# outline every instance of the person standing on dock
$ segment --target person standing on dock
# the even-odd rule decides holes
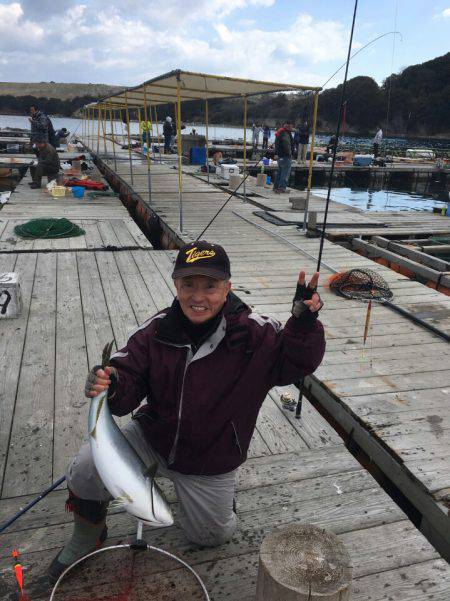
[[[30,105],[30,115],[29,119],[31,127],[30,141],[32,145],[38,142],[49,141],[49,130],[48,132],[49,125],[47,116],[41,111],[37,105]]]
[[[141,120],[139,124],[139,126],[141,137],[141,146],[144,147],[144,144],[147,144],[147,135],[149,143],[151,143],[152,129],[152,123],[151,121],[147,121]]]
[[[310,131],[309,124],[305,121],[299,125],[296,132],[297,136],[297,161],[302,163],[306,161],[306,155],[309,141]]]
[[[174,137],[174,128],[172,122],[172,118],[169,116],[167,116],[163,125],[164,147],[164,154],[172,154],[172,145]]]
[[[48,182],[56,180],[60,167],[60,161],[56,149],[49,143],[45,140],[43,135],[36,138],[36,143],[38,155],[38,162],[37,166],[30,166],[30,172],[33,181],[29,184],[32,189],[37,189],[41,188],[42,177],[47,175]]]
[[[278,169],[275,178],[273,190],[277,193],[285,193],[288,186],[292,164],[293,148],[292,130],[293,132],[294,126],[290,123],[285,122],[283,126],[276,131],[275,136],[275,153],[277,157]]]
[[[196,241],[181,247],[172,273],[177,297],[170,306],[148,319],[131,335],[126,346],[111,356],[108,367],[93,366],[86,381],[85,395],[92,398],[108,388],[108,403],[113,415],[123,416],[137,410],[132,419],[123,429],[124,435],[139,452],[147,465],[157,464],[159,474],[173,481],[179,503],[179,524],[190,543],[203,546],[219,546],[230,540],[236,530],[235,483],[237,468],[245,462],[260,408],[270,389],[275,386],[291,384],[314,372],[321,362],[325,351],[324,329],[317,318],[322,302],[316,290],[320,274],[315,273],[307,286],[305,271],[300,271],[293,301],[292,314],[284,326],[274,319],[258,314],[231,291],[229,256],[221,246],[204,241]],[[103,543],[107,537],[106,514],[111,497],[100,478],[94,464],[90,446],[85,444],[70,464],[67,474],[69,497],[66,505],[75,518],[72,537],[51,563],[47,573],[53,583],[68,566]]]
[[[262,149],[264,150],[268,148],[268,143],[270,136],[270,128],[266,125],[264,125],[263,128],[263,134]]]
[[[374,158],[378,157],[379,151],[379,147],[382,141],[383,136],[383,132],[381,126],[379,126],[376,134],[373,140],[373,152]]]

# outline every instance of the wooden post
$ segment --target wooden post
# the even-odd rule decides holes
[[[334,534],[315,526],[309,525],[293,524],[272,533],[264,539],[260,551],[259,567],[256,597],[256,601],[349,601],[352,576],[352,568],[349,554],[340,539]]]
[[[308,214],[308,219],[307,228],[310,232],[311,230],[315,231],[317,227],[317,211],[310,211]]]

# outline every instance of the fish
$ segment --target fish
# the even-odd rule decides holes
[[[114,499],[112,505],[123,508],[130,514],[146,524],[153,526],[171,526],[174,522],[170,507],[155,480],[157,464],[146,466],[141,458],[123,434],[114,420],[108,406],[108,389],[92,399],[88,419],[88,426],[90,446],[96,468],[106,488]]]

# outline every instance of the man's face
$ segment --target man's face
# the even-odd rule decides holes
[[[175,284],[177,295],[183,314],[192,322],[196,324],[201,324],[212,318],[219,313],[226,300],[227,295],[231,287],[230,281],[221,280],[201,275],[196,276],[189,276],[175,279]]]
[[[32,107],[31,106],[30,111],[31,116],[34,116],[37,111],[38,110],[34,107]]]
[[[37,144],[36,145],[38,149],[43,149],[46,145],[46,143],[44,142],[37,142]]]

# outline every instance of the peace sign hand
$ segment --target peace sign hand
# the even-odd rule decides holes
[[[306,273],[302,270],[299,274],[296,291],[293,302],[292,313],[297,318],[315,319],[323,305],[323,303],[317,291],[317,286],[320,274],[317,272],[313,275],[309,283],[306,286]]]

